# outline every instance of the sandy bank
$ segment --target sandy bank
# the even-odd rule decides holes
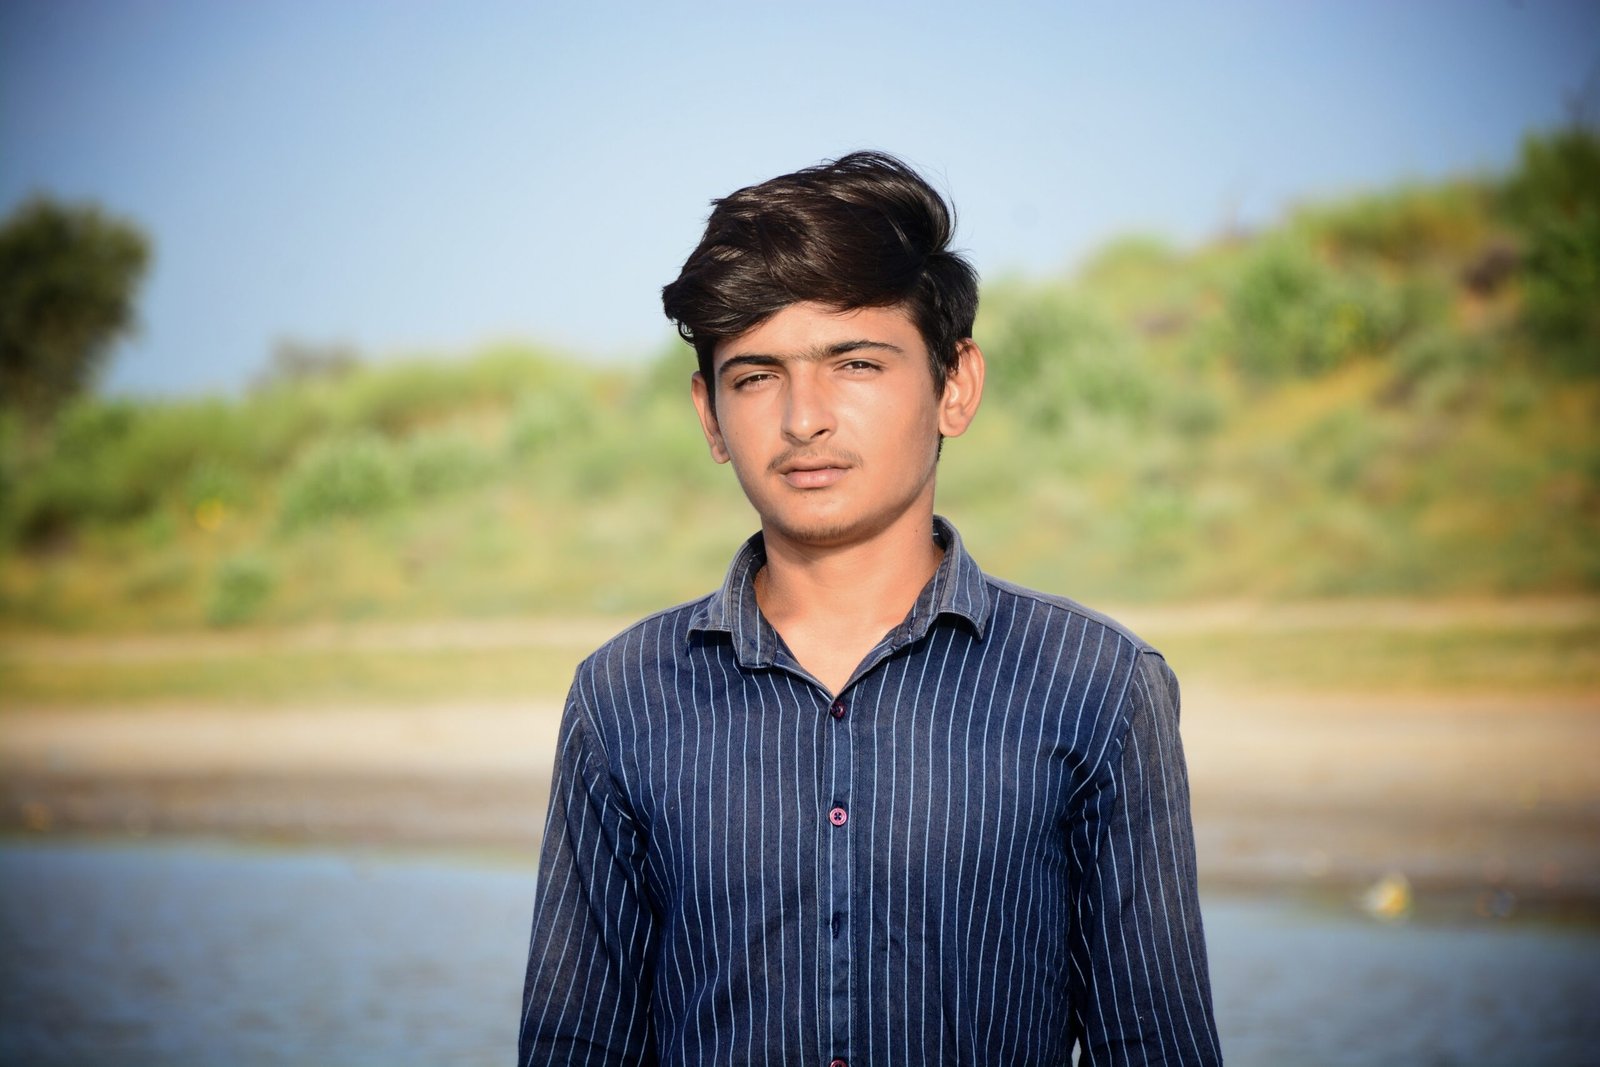
[[[1600,697],[1488,695],[1465,697],[1246,693],[1198,687],[1186,691],[1183,728],[1191,772],[1202,876],[1213,883],[1360,882],[1396,870],[1422,885],[1498,887],[1600,901]],[[495,846],[532,851],[540,834],[560,708],[549,702],[415,708],[316,707],[298,710],[179,707],[140,710],[8,711],[0,721],[0,830],[28,833],[201,834],[305,840]]]

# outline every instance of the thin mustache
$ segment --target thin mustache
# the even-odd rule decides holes
[[[861,458],[856,454],[847,450],[835,450],[824,453],[814,452],[805,448],[791,448],[781,453],[769,463],[769,472],[780,473],[788,465],[804,463],[810,465],[837,467],[858,467],[862,465]]]

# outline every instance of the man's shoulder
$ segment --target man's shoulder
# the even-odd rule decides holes
[[[1126,625],[1111,616],[1091,608],[1071,598],[1026,587],[986,574],[985,578],[996,597],[997,606],[1009,599],[1018,603],[1030,605],[1034,611],[1042,611],[1049,615],[1059,615],[1064,624],[1086,628],[1092,633],[1097,633],[1126,644],[1131,652],[1161,655],[1157,649]],[[1045,632],[1046,627],[1028,628],[1031,633]]]
[[[687,646],[691,633],[713,593],[659,610],[630,624],[602,644],[584,659],[578,670],[604,672],[630,667],[638,669],[651,662],[671,658]]]
[[[1177,707],[1177,677],[1161,651],[1117,619],[1065,596],[1035,590],[986,575],[999,608],[1016,619],[1026,615],[1029,623],[1007,627],[1008,634],[1021,634],[1020,640],[1040,642],[1037,649],[1020,649],[1024,654],[1035,653],[1046,659],[1053,656],[1074,660],[1087,648],[1094,668],[1083,674],[1084,684],[1102,685],[1129,696],[1132,702],[1116,701],[1113,705],[1121,710],[1114,720],[1126,727],[1131,712],[1138,707]],[[1073,676],[1080,676],[1075,666]]]

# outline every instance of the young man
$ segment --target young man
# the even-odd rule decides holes
[[[1122,628],[1068,600],[1019,588],[981,573],[950,524],[934,515],[935,474],[942,440],[965,432],[983,395],[984,356],[972,338],[977,276],[948,246],[952,218],[937,192],[895,158],[860,153],[744,189],[717,203],[703,238],[663,297],[666,312],[699,355],[692,394],[713,460],[731,464],[761,523],[714,594],[643,620],[581,665],[566,706],[539,875],[520,1042],[521,1064],[789,1064],[802,1067],[979,1063],[1065,1065],[1077,1043],[1083,1064],[1220,1063],[1198,903],[1176,680],[1158,653]]]

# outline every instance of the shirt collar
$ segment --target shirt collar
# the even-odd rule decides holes
[[[992,611],[987,581],[975,560],[967,553],[955,528],[942,515],[933,517],[933,537],[946,551],[933,577],[923,589],[904,621],[887,635],[881,644],[888,652],[920,639],[941,618],[964,619],[981,641]],[[771,667],[783,643],[759,610],[754,589],[754,576],[767,561],[761,532],[747,539],[732,561],[722,586],[703,601],[690,618],[688,632],[721,632],[729,634],[742,667]]]

